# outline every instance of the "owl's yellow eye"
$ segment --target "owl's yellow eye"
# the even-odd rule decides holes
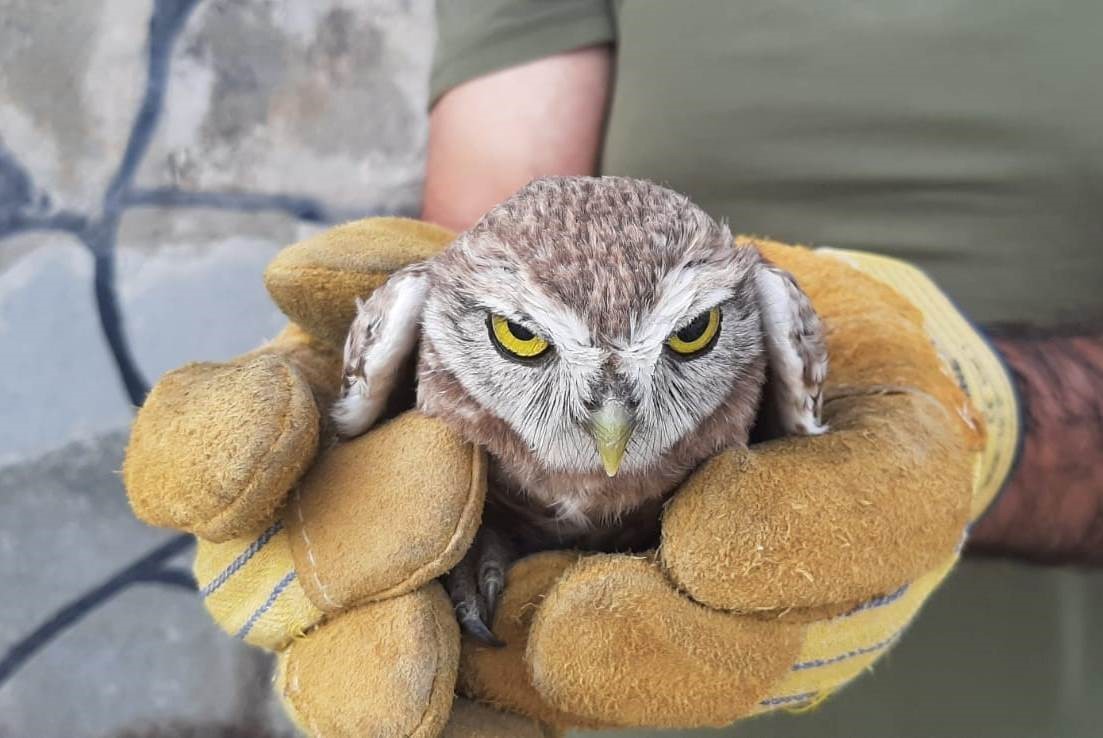
[[[721,312],[719,307],[715,307],[702,313],[689,323],[670,336],[667,340],[667,345],[677,354],[683,357],[689,357],[700,353],[711,347],[719,332],[721,320]]]
[[[488,320],[489,333],[493,342],[502,350],[511,356],[523,359],[534,359],[542,355],[548,350],[550,345],[547,341],[523,326],[498,315],[491,315]]]

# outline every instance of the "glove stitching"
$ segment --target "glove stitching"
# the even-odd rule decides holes
[[[318,575],[318,566],[307,530],[301,503],[301,487],[297,484],[294,491],[295,499],[295,509],[299,524],[300,531],[310,565],[312,578],[326,604],[335,609],[341,607],[340,603],[332,599],[329,595],[325,585]]]
[[[300,719],[306,722],[313,738],[324,738],[323,732],[318,726],[316,717],[307,710],[300,699],[296,700],[296,696],[301,696],[301,689],[299,683],[299,668],[292,655],[289,659],[293,672],[285,685],[284,694],[287,700],[291,702]]]
[[[823,402],[826,404],[836,400],[857,397],[872,397],[898,395],[921,395],[930,396],[929,393],[911,386],[895,384],[876,384],[872,385],[838,385],[825,389]]]
[[[339,292],[341,286],[347,287],[360,294],[368,294],[379,286],[392,272],[384,270],[361,270],[353,267],[299,266],[293,264],[283,268],[268,267],[265,278],[266,287],[279,308],[298,325],[310,327],[309,333],[331,348],[342,349],[345,335],[355,313],[348,315],[346,320],[339,316],[336,322],[324,314],[319,314],[314,305],[302,299],[299,293],[303,286],[304,277],[331,285],[332,291]],[[367,279],[377,281],[375,285],[363,285]],[[346,284],[332,287],[337,280],[343,280]]]

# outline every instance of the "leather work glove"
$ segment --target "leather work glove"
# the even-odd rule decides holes
[[[642,555],[547,552],[521,559],[513,565],[492,626],[508,645],[498,650],[461,637],[439,577],[459,562],[478,529],[486,490],[485,455],[439,422],[407,408],[356,439],[337,444],[325,415],[339,388],[344,337],[361,299],[400,267],[429,258],[451,242],[452,233],[419,221],[380,217],[342,225],[284,250],[265,272],[269,293],[292,322],[272,343],[228,363],[191,364],[162,376],[134,422],[123,475],[135,514],[150,524],[189,531],[199,538],[195,571],[206,607],[221,627],[244,641],[280,653],[277,686],[288,712],[305,733],[318,736],[547,736],[569,726],[716,726],[774,709],[812,705],[855,677],[890,648],[957,559],[968,525],[983,511],[1010,470],[1018,433],[1014,396],[1006,372],[989,347],[923,274],[902,262],[855,252],[806,249],[752,240],[767,258],[794,275],[824,321],[831,364],[824,392],[825,435],[783,438],[723,452],[692,473],[665,507],[659,547]]]

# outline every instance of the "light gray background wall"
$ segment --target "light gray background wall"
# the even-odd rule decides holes
[[[260,271],[278,249],[334,221],[368,214],[417,212],[424,147],[426,86],[432,33],[431,2],[290,0],[0,0],[0,582],[0,659],[0,738],[59,738],[141,734],[154,725],[162,735],[231,735],[248,727],[279,733],[290,731],[270,696],[268,661],[219,632],[180,580],[190,565],[190,547],[168,550],[151,583],[127,586],[56,637],[35,638],[33,631],[75,600],[175,538],[132,519],[116,475],[139,387],[187,360],[228,358],[271,337],[284,322],[264,293]],[[114,351],[105,338],[101,319],[124,332]],[[127,352],[134,370],[129,393],[119,369]],[[97,303],[96,277],[105,287]]]

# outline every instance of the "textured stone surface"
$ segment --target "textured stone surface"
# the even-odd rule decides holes
[[[118,380],[112,356],[102,339],[91,284],[91,257],[83,247],[64,235],[31,234],[0,242],[0,250],[18,245],[33,250],[0,274],[0,464],[128,424],[131,414],[130,404]],[[0,515],[0,530],[12,519]]]
[[[265,295],[260,273],[276,250],[336,220],[372,213],[412,212],[417,205],[425,123],[424,102],[431,27],[430,2],[303,3],[279,0],[0,0],[0,575],[7,589],[0,599],[0,738],[143,736],[287,736],[293,732],[270,692],[270,660],[219,631],[204,612],[187,574],[191,552],[179,552],[153,573],[162,581],[101,589],[159,546],[185,540],[141,525],[130,514],[117,474],[133,403],[160,373],[188,360],[228,358],[274,335],[285,321]]]
[[[268,658],[223,635],[208,618],[195,592],[159,584],[133,584],[101,605],[70,629],[58,633],[0,692],[0,738],[63,738],[111,735],[128,726],[171,721],[252,725],[287,732],[268,686]],[[0,655],[70,601],[174,535],[146,527],[132,517],[116,477],[126,436],[116,433],[71,445],[37,459],[0,470],[0,506],[5,524],[0,525],[0,577],[7,590],[0,612]],[[190,566],[191,548],[168,560],[171,567],[186,571]]]
[[[223,360],[253,348],[278,332],[286,320],[268,298],[261,279],[264,266],[281,247],[311,229],[281,214],[214,213],[142,212],[143,218],[126,217],[120,239],[117,282],[128,337],[139,368],[150,381],[170,369],[192,360]],[[91,286],[92,260],[87,250],[66,236],[33,234],[4,241],[3,248],[22,248],[29,252],[0,274],[0,345],[6,348],[0,367],[0,406],[9,422],[0,422],[0,463],[43,451],[63,443],[127,426],[131,417],[131,403],[123,390],[110,352],[104,342]]]
[[[313,229],[281,213],[246,214],[226,211],[130,210],[123,221],[119,237],[118,288],[130,343],[141,372],[152,382],[164,372],[193,360],[223,360],[252,349],[278,332],[287,321],[264,291],[262,276],[265,265],[282,248]]]
[[[430,2],[343,2],[339,0],[250,2],[212,0],[199,7],[175,49],[165,120],[138,178],[141,186],[206,190],[245,189],[261,192],[289,192],[312,195],[345,212],[411,210],[419,195],[426,116],[424,112],[432,25]]]
[[[151,0],[0,0],[0,144],[15,154],[31,174],[33,183],[47,194],[57,208],[86,209],[97,206],[124,150],[146,77],[145,47]]]

